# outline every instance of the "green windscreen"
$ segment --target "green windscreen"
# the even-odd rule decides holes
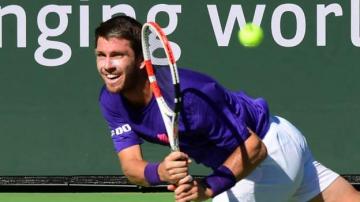
[[[254,97],[264,97],[268,102],[272,114],[281,116],[291,121],[304,133],[316,159],[341,174],[355,174],[360,172],[359,142],[360,138],[360,82],[358,78],[360,74],[359,56],[360,50],[360,7],[359,0],[343,1],[267,1],[263,0],[251,1],[238,0],[226,1],[151,1],[134,0],[130,1],[93,1],[87,0],[63,1],[51,1],[1,0],[0,8],[0,175],[104,175],[121,174],[120,166],[112,144],[109,130],[99,110],[98,97],[102,82],[96,70],[94,51],[94,30],[103,20],[119,13],[130,15],[142,22],[155,20],[164,27],[176,55],[178,66],[204,72],[215,78],[226,87],[233,90],[242,90]],[[262,44],[255,48],[245,48],[238,42],[237,35],[240,26],[252,21],[262,26],[265,35]],[[143,147],[145,158],[151,161],[160,161],[169,152],[169,148],[146,143]],[[209,170],[193,163],[192,174],[205,174]]]

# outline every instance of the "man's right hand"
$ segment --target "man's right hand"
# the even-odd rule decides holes
[[[171,184],[177,184],[181,179],[185,178],[188,174],[188,165],[191,161],[188,156],[188,155],[182,152],[172,152],[167,156],[166,156],[162,162],[160,164],[158,168],[158,172],[161,180],[165,182],[167,182]]]

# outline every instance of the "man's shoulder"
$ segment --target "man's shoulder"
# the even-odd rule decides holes
[[[214,85],[212,84],[217,83],[217,81],[208,75],[205,74],[192,69],[181,67],[183,68],[179,68],[179,70],[180,86],[184,89],[191,88],[195,88],[197,89],[202,87],[205,85],[210,85],[208,84]]]
[[[113,99],[114,99],[114,93],[109,92],[106,87],[105,85],[103,86],[102,87],[99,94],[99,102],[102,103],[110,101]]]
[[[117,111],[117,113],[124,110],[124,108],[121,96],[119,93],[113,93],[107,90],[106,86],[103,86],[100,91],[99,98],[99,103],[102,108],[112,111]]]

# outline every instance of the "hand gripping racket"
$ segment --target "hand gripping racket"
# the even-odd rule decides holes
[[[166,130],[172,151],[179,151],[178,130],[178,121],[180,112],[181,102],[179,78],[175,59],[169,42],[161,27],[156,22],[146,22],[142,28],[142,45],[144,58],[149,81],[150,81],[150,86],[158,104]],[[167,65],[156,65],[164,62],[164,59],[167,60]]]

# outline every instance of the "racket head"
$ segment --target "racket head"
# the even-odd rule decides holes
[[[168,135],[171,148],[174,151],[179,151],[178,132],[178,120],[180,112],[181,103],[180,84],[176,62],[169,42],[161,27],[156,22],[148,22],[143,25],[142,32],[142,45],[146,69],[150,83],[151,88],[158,104],[166,130]],[[166,63],[164,65],[164,58]]]

